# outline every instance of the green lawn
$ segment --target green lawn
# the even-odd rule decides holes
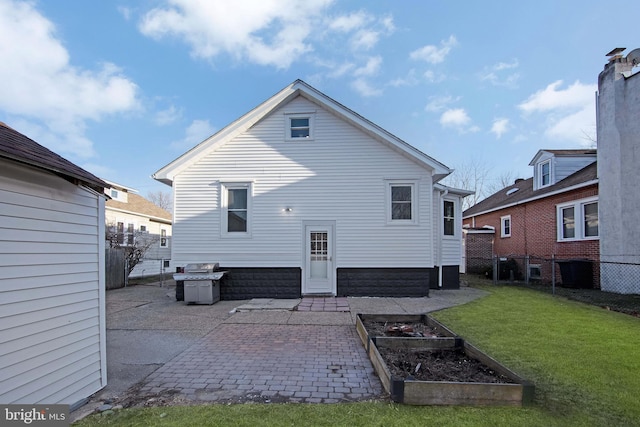
[[[640,426],[640,319],[526,289],[503,286],[483,286],[491,295],[468,304],[435,313],[437,318],[463,337],[536,385],[536,403],[526,408],[414,407],[379,402],[322,405],[292,404],[264,404],[218,405],[122,410],[107,416],[93,416],[79,422],[79,426],[109,425],[126,426],[203,426],[208,425],[243,426],[472,426]]]

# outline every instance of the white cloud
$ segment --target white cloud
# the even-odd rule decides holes
[[[598,87],[594,84],[583,84],[577,81],[565,89],[561,89],[563,81],[557,81],[550,84],[545,88],[533,94],[517,107],[527,114],[542,114],[545,119],[545,135],[552,138],[584,145],[593,144],[589,139],[594,139],[593,132],[595,125],[595,93]]]
[[[560,80],[550,84],[544,89],[537,92],[530,96],[526,101],[519,105],[520,109],[527,113],[538,112],[543,112],[557,110],[581,108],[586,104],[594,102],[597,86],[593,85],[583,84],[577,81],[566,89],[559,90],[559,87],[564,83]]]
[[[489,82],[495,86],[500,86],[510,88],[516,88],[520,77],[519,73],[510,71],[519,68],[519,61],[515,59],[509,63],[501,62],[490,67],[485,68],[480,75],[480,80]]]
[[[498,118],[494,120],[491,128],[491,132],[496,135],[497,138],[500,139],[502,135],[508,131],[509,127],[509,119],[505,118]]]
[[[448,127],[461,127],[466,125],[470,123],[470,119],[468,115],[465,110],[461,108],[451,109],[447,110],[441,115],[440,120],[441,125]]]
[[[371,14],[363,11],[359,11],[333,18],[329,18],[327,26],[329,30],[340,33],[351,34],[349,45],[353,51],[368,51],[375,47],[382,36],[390,34],[395,30],[392,17],[388,16],[377,18]]]
[[[159,111],[155,114],[154,122],[161,126],[167,125],[175,122],[181,118],[183,114],[183,108],[178,108],[172,105],[165,110]]]
[[[247,60],[262,65],[270,65],[279,68],[288,68],[292,62],[313,49],[307,40],[313,29],[318,31],[323,13],[332,0],[263,0],[259,2],[232,2],[225,0],[208,1],[188,0],[169,0],[145,14],[139,26],[142,33],[155,39],[174,37],[181,39],[188,44],[194,57],[212,60],[221,53],[226,53],[240,60]]]
[[[443,62],[448,54],[449,54],[452,48],[458,45],[457,39],[452,34],[448,40],[442,40],[439,47],[435,45],[427,45],[411,52],[410,57],[411,59],[416,60],[425,61],[432,64],[437,64]]]
[[[28,136],[57,152],[69,154],[82,158],[88,158],[95,155],[93,144],[85,135],[87,120],[99,120],[108,115],[130,111],[139,107],[137,97],[137,86],[122,74],[121,70],[113,64],[105,63],[96,71],[77,68],[70,64],[70,55],[56,35],[55,26],[37,10],[32,2],[16,2],[9,0],[0,2],[0,81],[0,109],[22,122],[24,128],[29,128],[36,133]]]
[[[425,111],[432,112],[439,112],[445,109],[449,105],[460,100],[460,96],[455,98],[449,95],[447,96],[434,96],[428,97],[429,101],[425,107]]]
[[[451,109],[447,110],[441,115],[440,119],[440,123],[443,127],[448,128],[452,128],[456,129],[459,133],[473,133],[478,132],[480,128],[472,124],[471,120],[466,111],[460,107],[456,109]]]
[[[185,130],[185,134],[183,138],[177,141],[171,142],[171,147],[178,150],[184,150],[192,148],[206,139],[215,133],[215,128],[211,126],[208,120],[194,120]]]
[[[397,78],[389,82],[389,85],[395,87],[409,86],[413,86],[417,85],[420,81],[416,75],[415,69],[410,69],[406,76]]]
[[[354,71],[354,76],[358,77],[367,76],[371,76],[377,74],[379,70],[382,63],[382,59],[379,55],[375,57],[370,57],[365,65],[359,68]]]
[[[361,77],[352,82],[352,86],[357,92],[363,96],[368,97],[378,96],[382,94],[382,90],[373,86],[373,85]]]

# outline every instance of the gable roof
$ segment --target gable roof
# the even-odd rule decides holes
[[[172,185],[174,177],[189,166],[211,151],[231,140],[238,135],[246,131],[276,109],[292,100],[298,96],[302,96],[308,100],[328,110],[335,115],[355,126],[375,139],[387,145],[406,157],[431,170],[434,178],[435,183],[452,172],[449,168],[407,143],[307,84],[301,80],[297,80],[292,83],[270,98],[199,144],[153,174],[153,178],[168,185]]]
[[[553,155],[556,157],[596,157],[597,153],[597,149],[542,149],[538,151],[529,164],[529,166],[534,166],[538,160],[544,153],[548,153]]]
[[[519,180],[515,183],[497,192],[476,204],[463,212],[463,218],[479,215],[521,204],[585,186],[597,184],[597,163],[594,162],[553,185],[537,190],[533,191],[533,177],[525,180]]]
[[[48,171],[73,181],[78,181],[99,192],[102,193],[107,184],[97,177],[17,131],[11,128],[4,123],[0,121],[0,157],[26,164]]]
[[[132,193],[128,193],[127,197],[128,201],[127,203],[111,199],[106,201],[106,207],[144,216],[149,217],[152,221],[168,223],[170,224],[172,220],[172,214],[161,208],[145,198],[139,195]]]

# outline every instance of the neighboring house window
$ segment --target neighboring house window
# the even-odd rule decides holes
[[[550,165],[551,167],[551,162],[550,160],[540,164],[540,187],[544,187],[550,185],[551,183],[551,172]]]
[[[313,139],[313,124],[314,122],[312,114],[298,114],[294,115],[286,115],[287,119],[286,139],[290,140],[309,139]]]
[[[133,245],[134,243],[134,224],[132,223],[128,223],[127,228],[127,245]]]
[[[113,189],[111,191],[111,196],[113,199],[117,199],[118,197],[118,191]]]
[[[147,232],[147,228],[146,225],[140,225],[140,231],[141,233],[145,233]]]
[[[445,199],[443,208],[444,212],[444,235],[449,236],[455,236],[455,209],[454,211],[455,206],[453,201],[446,201]]]
[[[117,234],[117,241],[120,245],[124,244],[124,223],[122,222],[117,222],[116,232]]]
[[[388,208],[387,211],[387,219],[389,223],[400,224],[412,224],[416,222],[416,209],[417,205],[416,194],[416,184],[403,182],[389,182],[387,189]]]
[[[223,233],[229,236],[234,235],[249,235],[250,227],[251,191],[251,185],[247,183],[230,184],[222,184],[222,191],[223,195],[222,202],[222,229]]]
[[[557,208],[558,236],[558,240],[562,241],[595,239],[599,237],[598,220],[598,203],[596,199],[586,199],[582,200],[560,205]]]
[[[165,229],[161,229],[160,243],[160,247],[166,248],[168,245],[167,232]]]
[[[505,216],[501,217],[501,237],[510,237],[511,235],[511,216],[509,215],[510,216]]]

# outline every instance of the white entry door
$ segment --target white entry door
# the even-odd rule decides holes
[[[303,288],[303,294],[328,294],[335,295],[334,276],[335,276],[333,247],[334,231],[333,225],[323,225],[305,225],[306,240],[305,257],[305,284]]]

